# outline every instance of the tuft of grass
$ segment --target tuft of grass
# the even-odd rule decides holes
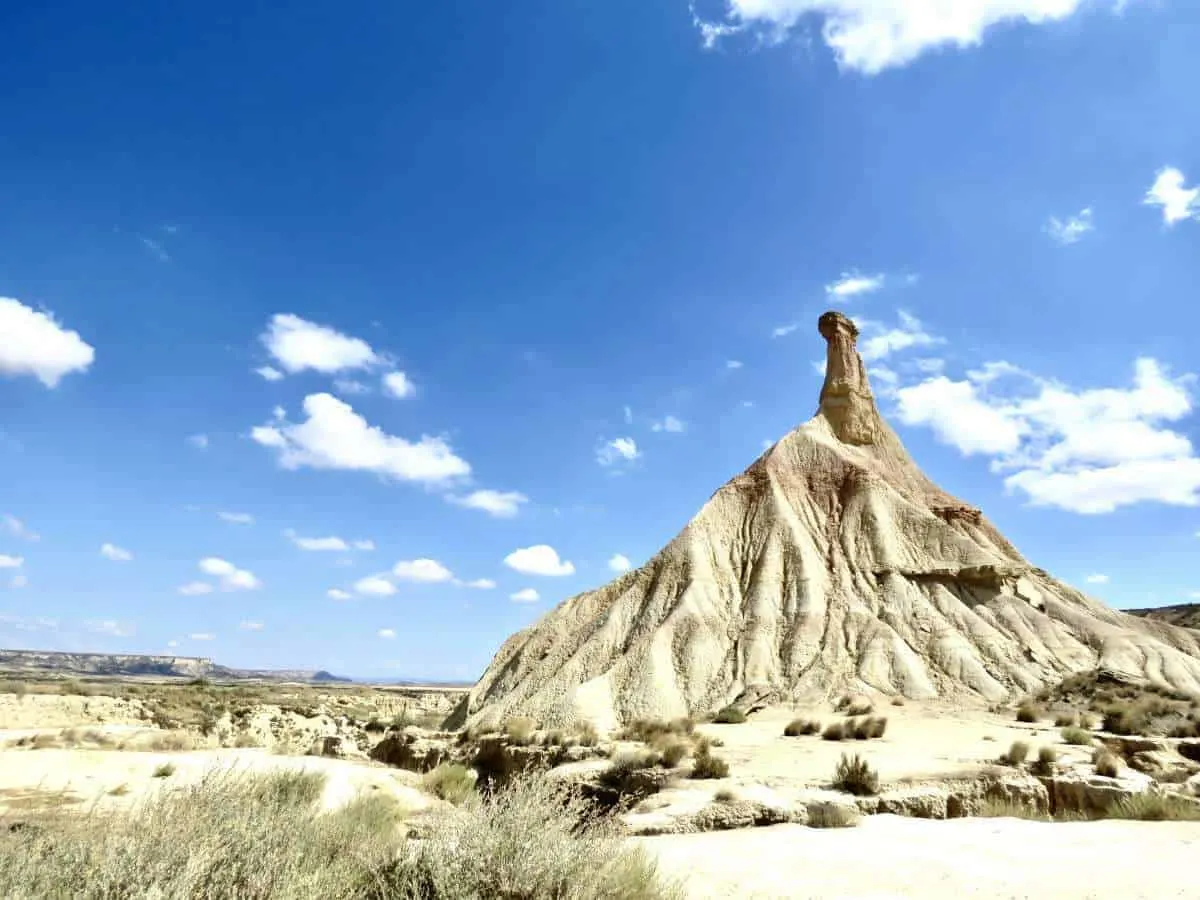
[[[1054,773],[1056,764],[1058,759],[1058,752],[1054,747],[1048,746],[1042,746],[1039,750],[1038,757],[1031,765],[1031,772],[1036,775],[1043,776],[1048,776]]]
[[[1103,713],[1102,730],[1120,735],[1142,735],[1147,734],[1150,728],[1150,710],[1148,706],[1122,703],[1115,703],[1107,707]]]
[[[879,780],[878,775],[865,760],[858,755],[843,754],[836,767],[833,782],[833,788],[860,796],[876,795],[879,790]]]
[[[830,741],[841,741],[846,739],[847,735],[847,730],[846,723],[841,721],[833,722],[826,726],[822,732],[822,739]]]
[[[171,763],[163,763],[156,767],[153,772],[153,777],[158,778],[164,778],[169,777],[175,773],[176,767]]]
[[[868,700],[862,698],[858,698],[851,701],[845,709],[845,715],[852,717],[856,717],[870,715],[874,710],[873,704]]]
[[[513,744],[522,745],[530,744],[538,724],[532,719],[527,717],[513,717],[504,723],[503,730]]]
[[[128,784],[123,783],[114,787],[106,793],[110,796],[123,796],[128,794],[130,790]]]
[[[667,768],[674,768],[687,757],[691,749],[690,742],[678,736],[672,735],[664,735],[654,741],[651,748],[660,756],[660,764]]]
[[[1016,818],[1037,821],[1048,821],[1050,817],[1031,806],[1023,803],[1001,798],[986,798],[974,814],[979,817],[992,818]]]
[[[1104,818],[1148,821],[1200,821],[1200,804],[1176,795],[1144,792],[1123,799],[1110,806],[1104,813]]]
[[[644,779],[638,779],[636,773],[654,768],[659,765],[661,759],[658,754],[648,750],[622,751],[612,757],[609,767],[599,774],[600,783],[623,794],[630,793],[635,785],[644,783]]]
[[[740,724],[746,722],[747,717],[744,711],[733,706],[727,706],[718,711],[712,721],[717,724]]]
[[[1090,731],[1074,726],[1069,726],[1061,729],[1060,733],[1064,742],[1071,745],[1080,746],[1090,746],[1093,741],[1093,737]]]
[[[459,764],[443,763],[422,776],[422,783],[425,790],[441,799],[459,806],[475,793],[476,777],[474,771]]]
[[[785,727],[784,731],[784,735],[790,737],[813,735],[817,734],[821,731],[821,726],[819,722],[815,720],[801,718],[797,718],[788,723]]]
[[[902,707],[905,705],[905,701],[904,697],[900,696],[892,697],[891,705],[895,707]]]
[[[720,803],[729,803],[736,802],[737,796],[733,790],[728,788],[720,788],[714,795],[714,801]]]
[[[1074,726],[1076,723],[1076,715],[1069,713],[1060,713],[1055,718],[1055,726],[1059,728],[1066,728]]]
[[[729,773],[729,767],[726,761],[706,751],[695,756],[693,768],[689,776],[693,779],[718,779],[727,777]]]
[[[576,739],[581,746],[590,747],[596,746],[599,742],[599,735],[595,726],[589,721],[584,721],[577,725],[575,731],[575,735]]]
[[[1021,741],[1014,741],[1009,748],[1000,758],[1000,762],[1006,765],[1017,767],[1024,763],[1029,756],[1030,746],[1027,742]]]
[[[1117,778],[1121,770],[1121,760],[1117,755],[1105,748],[1097,748],[1092,760],[1097,775],[1110,778]]]
[[[1024,723],[1036,723],[1040,721],[1043,714],[1041,709],[1027,700],[1018,707],[1016,715],[1016,721]]]
[[[808,809],[808,826],[815,828],[842,828],[855,827],[861,823],[861,815],[857,809],[832,802],[824,802],[811,805]]]

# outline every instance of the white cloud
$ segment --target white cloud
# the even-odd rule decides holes
[[[199,581],[195,581],[182,585],[177,591],[184,596],[196,596],[211,593],[214,589],[212,585],[208,583]]]
[[[1190,218],[1200,220],[1200,187],[1186,188],[1184,175],[1180,170],[1172,167],[1167,167],[1159,170],[1155,181],[1142,202],[1147,205],[1161,206],[1165,225],[1171,226]]]
[[[726,368],[733,370],[743,368],[743,363],[738,360],[726,360]]]
[[[5,514],[0,517],[0,522],[6,532],[15,537],[33,542],[40,541],[40,536],[27,527],[23,522],[10,514]]]
[[[885,279],[884,275],[865,276],[857,273],[843,273],[839,280],[826,286],[825,291],[828,296],[834,299],[843,300],[852,298],[861,294],[871,293],[878,290],[884,285]]]
[[[383,375],[382,382],[384,392],[391,396],[400,399],[412,396],[415,392],[415,386],[403,371],[394,371]]]
[[[992,363],[971,372],[960,382],[941,375],[896,391],[899,418],[904,424],[931,427],[938,439],[965,454],[989,455],[993,471],[1004,474],[1007,489],[1024,493],[1034,505],[1053,506],[1084,514],[1108,513],[1120,507],[1145,502],[1187,506],[1200,506],[1200,461],[1187,437],[1164,426],[1182,419],[1192,411],[1191,376],[1173,377],[1153,358],[1136,361],[1132,387],[1073,390],[1054,381],[1038,377],[1006,363]]]
[[[1070,245],[1078,242],[1086,234],[1094,230],[1093,214],[1091,208],[1085,208],[1076,215],[1069,217],[1065,220],[1052,216],[1044,227],[1045,232],[1056,242],[1062,245]]]
[[[50,313],[37,311],[12,298],[0,297],[0,375],[15,376],[32,375],[48,388],[55,388],[64,375],[87,370],[95,359],[94,349],[82,339],[78,333],[64,328],[58,324]]]
[[[608,565],[609,569],[614,572],[621,573],[628,571],[632,567],[629,559],[625,556],[621,554],[616,554],[608,560]]]
[[[518,492],[504,492],[487,489],[474,491],[466,496],[447,495],[446,499],[450,502],[464,507],[481,510],[496,518],[511,518],[518,514],[520,506],[529,501],[526,496]]]
[[[353,549],[361,551],[373,551],[377,548],[373,540],[367,539],[353,540]]]
[[[198,449],[205,450],[209,447],[210,442],[208,436],[204,434],[198,434],[187,437],[187,442]]]
[[[372,575],[359,580],[354,584],[354,590],[360,594],[372,596],[389,596],[397,593],[397,588],[383,575]]]
[[[898,311],[899,325],[888,327],[876,321],[856,318],[855,323],[859,328],[861,333],[858,343],[859,351],[864,361],[873,362],[881,360],[895,353],[918,347],[929,347],[944,343],[943,339],[933,336],[926,332],[921,322],[906,311]]]
[[[397,562],[393,568],[393,575],[399,579],[412,582],[425,583],[447,582],[453,580],[453,575],[446,567],[436,560],[423,558],[415,560]]]
[[[105,542],[100,549],[100,554],[111,561],[122,562],[127,562],[133,560],[133,554],[129,551],[113,544]]]
[[[211,633],[203,632],[193,633],[188,635],[189,639],[200,642],[215,640],[215,635]]]
[[[389,628],[379,629],[377,633],[380,638],[389,640],[396,638],[396,633],[394,629]]]
[[[23,557],[0,554],[0,569],[13,568],[18,568],[22,566],[24,561]]]
[[[335,390],[342,394],[349,395],[361,395],[370,393],[371,388],[363,382],[353,379],[336,379],[333,384]]]
[[[222,511],[217,513],[218,518],[228,523],[246,525],[253,524],[254,520],[253,515],[242,512],[232,512]]]
[[[277,382],[285,377],[283,372],[271,366],[270,365],[259,367],[253,370],[264,379],[269,382]]]
[[[256,621],[242,621],[239,625],[239,630],[252,631],[262,631],[265,627],[264,623]]]
[[[540,597],[537,591],[532,588],[526,588],[510,595],[510,599],[515,602],[522,603],[533,603],[538,601]]]
[[[253,590],[261,587],[261,583],[257,577],[247,570],[239,569],[233,564],[223,559],[214,557],[201,559],[198,566],[206,574],[218,578],[221,589],[226,591],[245,590]]]
[[[316,552],[343,552],[349,550],[349,546],[346,541],[337,536],[319,537],[301,537],[292,529],[287,529],[283,533],[296,546],[302,550]]]
[[[170,640],[165,644],[169,648],[176,648],[179,644],[178,640]]]
[[[332,588],[327,591],[327,596],[331,599],[342,601],[348,600],[352,598],[352,594],[342,589],[336,588]]]
[[[1088,575],[1085,579],[1086,583],[1091,584],[1107,584],[1110,580],[1109,575],[1097,573]]]
[[[601,466],[611,466],[622,461],[630,462],[641,456],[635,441],[632,437],[620,437],[602,444],[596,451],[596,458]]]
[[[797,330],[799,325],[794,323],[782,326],[778,326],[773,329],[771,334],[772,338],[778,338],[786,336]]]
[[[623,407],[623,417],[625,425],[632,425],[634,420],[633,412],[630,406],[627,405]]]
[[[683,433],[686,429],[686,424],[674,416],[668,415],[663,420],[654,422],[651,427],[653,432]]]
[[[10,588],[15,589],[21,589],[27,586],[29,582],[28,576],[23,574],[16,574],[11,579],[9,583]]]
[[[134,634],[134,627],[109,619],[103,620],[88,620],[83,623],[84,629],[93,634],[114,637],[127,637]]]
[[[821,35],[841,68],[871,75],[892,67],[903,66],[934,49],[946,47],[967,48],[980,44],[989,28],[1001,24],[1039,24],[1067,19],[1085,4],[1083,0],[861,0],[727,0],[725,21],[705,21],[692,14],[705,46],[712,47],[723,38],[745,33],[753,34],[760,43],[773,44],[785,40],[789,33],[809,17],[821,18]]]
[[[504,560],[505,565],[520,573],[545,576],[567,576],[575,573],[575,566],[569,561],[561,560],[556,550],[548,545],[537,545],[526,548],[518,549],[507,556]]]
[[[327,393],[308,395],[303,402],[307,420],[295,425],[282,420],[254,428],[250,434],[257,443],[277,451],[280,466],[293,470],[303,468],[367,471],[402,480],[436,484],[467,477],[471,471],[469,464],[457,456],[443,438],[424,436],[416,443],[387,434],[377,427],[371,426],[345,402]]]
[[[463,583],[465,586],[473,589],[486,590],[496,589],[497,583],[490,579],[482,578]]]
[[[275,314],[261,338],[268,351],[285,372],[293,374],[309,369],[326,374],[367,367],[377,363],[380,359],[365,341],[345,335],[329,327],[310,322],[292,314]]]

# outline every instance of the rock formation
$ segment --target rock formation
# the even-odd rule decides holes
[[[593,591],[576,595],[506,642],[460,708],[460,717],[482,726],[524,714],[551,728],[585,719],[604,729],[638,717],[665,718],[710,712],[726,705],[813,699],[844,691],[996,702],[1039,688],[1078,671],[1101,668],[1200,694],[1200,634],[1117,612],[1032,566],[979,511],[942,491],[924,476],[878,411],[856,345],[857,329],[847,317],[833,311],[820,317],[819,330],[827,342],[827,370],[817,415],[772,446],[744,472],[719,489],[680,534],[646,564]]]

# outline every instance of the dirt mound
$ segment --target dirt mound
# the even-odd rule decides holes
[[[772,446],[744,472],[719,489],[680,534],[646,564],[601,588],[569,598],[532,627],[506,641],[459,711],[475,725],[522,714],[553,728],[587,718],[603,729],[638,718],[669,718],[710,712],[728,704],[810,699],[839,692],[873,691],[919,699],[939,696],[995,702],[1037,690],[1076,672],[1101,668],[1185,692],[1200,693],[1200,634],[1119,613],[1031,565],[978,510],[944,492],[925,477],[877,410],[850,320],[835,311],[820,317],[819,330],[828,343],[826,375],[817,415]]]

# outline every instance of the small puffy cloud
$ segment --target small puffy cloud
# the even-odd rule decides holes
[[[384,375],[382,379],[382,385],[385,393],[392,397],[400,399],[412,396],[415,392],[415,386],[403,371],[394,371]]]
[[[271,366],[268,365],[259,367],[254,370],[259,376],[269,382],[277,382],[285,377],[281,371]]]
[[[596,456],[600,465],[607,467],[623,462],[630,462],[639,458],[640,452],[634,439],[630,437],[620,437],[604,443],[597,449]]]
[[[245,620],[239,624],[239,630],[251,631],[255,631],[255,632],[264,630],[265,626],[263,622]]]
[[[226,560],[214,557],[209,557],[201,560],[197,566],[206,574],[218,578],[221,589],[226,591],[247,590],[253,590],[262,586],[260,580],[250,572],[239,568]]]
[[[628,571],[631,567],[631,562],[627,557],[621,554],[616,554],[608,560],[608,566],[611,571],[618,573],[622,573]]]
[[[1164,222],[1168,227],[1190,218],[1200,220],[1200,187],[1186,188],[1184,175],[1180,170],[1172,167],[1167,167],[1159,170],[1155,181],[1143,200],[1144,204],[1161,207]]]
[[[40,541],[40,535],[34,532],[25,525],[21,520],[10,514],[4,514],[0,519],[0,524],[5,532],[14,537],[33,542]]]
[[[396,630],[389,628],[382,628],[377,633],[379,638],[389,640],[396,638]]]
[[[201,450],[206,450],[209,446],[210,441],[207,435],[203,434],[196,434],[188,437],[187,442],[192,446]]]
[[[110,619],[97,620],[93,619],[84,621],[83,626],[86,631],[93,634],[112,637],[127,637],[135,634],[132,626]]]
[[[1096,573],[1086,576],[1085,581],[1089,584],[1107,584],[1110,580],[1109,576],[1105,574]]]
[[[20,568],[24,562],[24,557],[0,554],[0,569],[11,569]]]
[[[349,600],[353,596],[348,592],[339,588],[332,588],[327,591],[327,596],[331,599],[341,601]]]
[[[839,279],[825,287],[826,295],[834,300],[848,300],[857,296],[874,292],[883,287],[885,280],[884,274],[866,276],[856,273],[843,273]]]
[[[191,641],[204,642],[215,640],[215,635],[207,632],[190,633],[188,636]]]
[[[799,328],[798,324],[794,323],[789,325],[778,326],[773,329],[771,335],[772,338],[779,338],[784,337],[794,332]]]
[[[654,422],[651,427],[653,432],[683,433],[686,429],[686,424],[682,421],[674,416],[668,415],[663,420]]]
[[[303,550],[313,552],[343,552],[349,550],[349,546],[346,541],[337,536],[319,537],[301,537],[292,529],[286,529],[284,534],[294,545]]]
[[[100,554],[111,561],[122,562],[127,562],[133,560],[133,554],[129,551],[113,544],[105,542],[100,549]]]
[[[446,499],[451,503],[468,508],[481,510],[496,518],[512,518],[518,514],[520,506],[528,502],[528,497],[521,493],[513,491],[505,492],[487,489],[480,489],[465,495],[447,495]]]
[[[928,52],[947,47],[963,49],[980,45],[989,29],[1002,24],[1036,25],[1067,19],[1085,5],[1085,0],[957,0],[941,3],[924,0],[724,0],[724,15],[716,20],[698,15],[693,5],[693,21],[707,49],[736,36],[749,36],[758,44],[768,46],[781,43],[810,19],[821,21],[820,36],[834,56],[840,68],[872,76],[887,69],[907,65]]]
[[[222,511],[217,513],[218,518],[227,523],[245,525],[253,524],[254,518],[252,514],[241,512],[234,512]]]
[[[472,589],[487,590],[495,589],[498,585],[495,581],[485,578],[479,578],[468,582],[464,582],[464,586]]]
[[[276,314],[270,321],[266,331],[261,337],[262,342],[275,361],[288,373],[293,374],[309,369],[325,374],[329,374],[371,366],[378,362],[378,357],[366,341],[345,335],[329,327],[310,322],[292,314]]]
[[[560,560],[558,553],[553,547],[544,544],[519,549],[509,554],[504,560],[504,564],[515,571],[527,574],[554,577],[568,576],[575,573],[575,567],[570,561]]]
[[[397,562],[393,568],[393,575],[400,580],[419,583],[435,583],[453,581],[453,574],[446,567],[436,560],[423,558],[414,560]]]
[[[1091,208],[1085,208],[1076,215],[1063,220],[1053,216],[1049,219],[1044,229],[1050,238],[1061,245],[1070,245],[1076,243],[1088,233],[1094,230],[1093,214]]]
[[[33,376],[48,388],[55,388],[63,377],[74,372],[83,372],[89,368],[95,357],[94,349],[82,339],[78,333],[64,328],[49,313],[37,311],[12,298],[0,297],[0,375],[13,376]]]
[[[538,601],[540,597],[537,591],[532,588],[526,588],[510,595],[511,600],[518,603],[533,603]]]
[[[370,596],[391,596],[397,592],[396,586],[383,575],[372,575],[359,580],[354,585],[354,590],[360,594]]]
[[[929,334],[918,319],[901,309],[898,313],[899,324],[890,327],[876,321],[863,319],[855,321],[861,332],[858,344],[859,352],[865,362],[877,362],[893,354],[915,348],[935,346],[944,343],[943,339]],[[876,371],[872,368],[871,375]]]
[[[198,581],[194,581],[183,585],[177,591],[184,596],[197,596],[210,593],[214,590],[213,586],[209,583]]]
[[[743,368],[743,363],[738,360],[726,360],[726,368],[729,369],[734,370]]]
[[[424,436],[417,443],[389,435],[377,427],[371,426],[345,402],[327,393],[308,395],[304,401],[305,421],[294,424],[278,419],[252,430],[251,437],[260,445],[277,451],[279,464],[286,469],[309,468],[331,470],[365,471],[396,479],[436,485],[468,476],[471,471],[469,464],[457,456],[443,438]]]

